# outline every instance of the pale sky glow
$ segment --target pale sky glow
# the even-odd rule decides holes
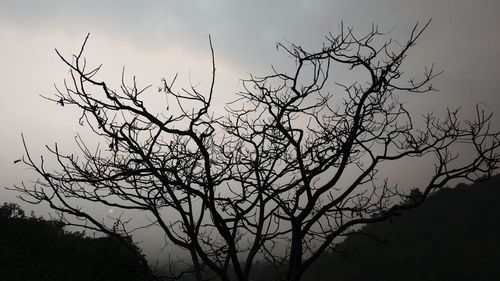
[[[330,1],[326,0],[256,1],[209,0],[185,1],[46,1],[0,0],[0,128],[2,139],[0,153],[0,204],[6,201],[20,203],[15,193],[2,189],[33,178],[34,174],[21,165],[12,163],[23,155],[21,132],[25,135],[35,157],[43,153],[44,145],[57,142],[69,150],[74,146],[73,137],[77,132],[85,133],[85,129],[78,126],[78,113],[67,107],[62,108],[41,98],[40,94],[50,96],[55,92],[53,84],[62,85],[63,79],[68,78],[68,69],[54,53],[55,47],[67,56],[78,51],[87,33],[91,33],[85,55],[91,65],[104,64],[100,78],[109,81],[118,89],[123,65],[129,78],[135,74],[140,85],[151,85],[154,93],[162,77],[171,78],[178,72],[180,76],[178,86],[189,87],[189,81],[205,90],[210,84],[211,63],[208,35],[212,36],[217,68],[214,110],[221,110],[226,102],[231,101],[241,85],[238,79],[247,78],[249,73],[260,75],[269,73],[271,64],[282,70],[292,63],[283,52],[277,52],[275,43],[288,41],[309,49],[320,49],[325,35],[329,32],[336,33],[340,22],[353,27],[361,34],[368,31],[372,23],[377,24],[384,30],[394,30],[388,37],[403,41],[414,24],[432,19],[432,24],[409,55],[408,73],[418,75],[422,73],[425,65],[436,64],[436,68],[445,72],[434,81],[439,93],[416,97],[410,106],[417,114],[461,105],[466,116],[470,116],[476,103],[483,104],[500,119],[500,1],[496,0],[380,0]],[[120,211],[102,207],[101,213],[111,215]],[[44,210],[21,204],[26,209]]]

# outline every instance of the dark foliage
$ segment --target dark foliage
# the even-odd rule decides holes
[[[352,235],[337,246],[335,253],[329,253],[308,272],[306,280],[334,280],[339,281],[362,280],[442,280],[498,280],[500,259],[500,225],[498,221],[500,214],[498,199],[500,195],[500,175],[491,180],[470,185],[461,184],[454,188],[445,188],[429,197],[423,206],[403,213],[403,215],[392,220],[366,226],[360,231],[380,238],[379,243],[365,235]]]
[[[64,230],[65,224],[59,221],[46,220],[32,216],[26,217],[23,210],[17,205],[12,203],[4,203],[0,208],[0,280],[7,281],[14,280],[19,281],[23,280],[52,281],[62,280],[66,281],[103,280],[109,281],[114,280],[147,280],[147,272],[138,261],[139,250],[133,253],[118,241],[109,237],[95,238],[86,238],[82,232],[68,232]]]

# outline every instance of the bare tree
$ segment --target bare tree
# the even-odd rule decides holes
[[[431,192],[455,179],[475,180],[494,171],[499,160],[499,134],[490,130],[490,116],[477,108],[477,120],[460,122],[455,111],[445,111],[442,118],[427,114],[422,126],[416,126],[405,106],[396,96],[406,93],[423,93],[434,90],[430,82],[436,74],[432,67],[425,70],[421,79],[407,79],[401,69],[408,52],[427,27],[416,24],[405,43],[382,41],[386,35],[374,27],[365,36],[356,36],[351,29],[341,26],[339,35],[328,34],[322,50],[311,52],[292,44],[278,44],[296,63],[292,74],[274,69],[270,76],[248,78],[236,100],[227,105],[225,116],[217,116],[211,109],[216,70],[212,43],[212,80],[206,92],[195,87],[176,89],[176,75],[171,81],[163,80],[158,94],[153,94],[149,87],[140,88],[134,79],[128,86],[123,77],[119,91],[95,78],[100,66],[89,70],[83,55],[86,39],[79,53],[68,59],[56,52],[71,69],[71,79],[52,101],[81,109],[80,123],[88,125],[106,144],[106,148],[92,148],[79,137],[75,138],[80,151],[75,154],[63,154],[56,145],[47,148],[57,161],[59,170],[47,170],[44,160],[34,161],[23,139],[26,150],[24,162],[41,176],[31,185],[15,186],[27,201],[48,202],[52,208],[67,216],[82,219],[81,225],[120,237],[129,236],[123,219],[110,226],[81,207],[81,200],[118,208],[146,212],[154,218],[152,223],[162,229],[168,241],[187,251],[191,256],[192,272],[197,279],[249,280],[255,260],[265,258],[281,269],[280,280],[300,280],[306,269],[342,235],[348,234],[356,226],[385,220],[405,210],[420,205]],[[419,187],[423,195],[409,204],[400,200],[406,196],[379,173],[381,164],[388,161],[409,161],[414,157],[434,159],[435,168],[426,185]],[[334,68],[344,69],[360,79],[349,84],[334,80],[331,73]],[[163,95],[171,102],[164,105],[166,110],[158,112],[151,108],[151,95]],[[467,145],[474,154],[470,159],[463,159],[452,149],[457,145]]]

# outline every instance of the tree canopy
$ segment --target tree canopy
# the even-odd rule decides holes
[[[94,145],[77,136],[78,153],[66,154],[56,144],[48,149],[59,169],[50,170],[43,157],[39,162],[31,155],[23,138],[26,151],[24,162],[40,176],[33,184],[15,186],[25,200],[47,203],[66,218],[77,217],[82,223],[68,222],[101,231],[116,238],[130,237],[126,224],[120,218],[111,226],[92,215],[78,200],[147,213],[155,226],[160,228],[167,241],[186,251],[193,267],[190,271],[198,281],[215,277],[221,280],[248,280],[256,259],[263,258],[282,270],[279,280],[300,280],[304,272],[343,235],[357,226],[386,220],[421,204],[430,193],[454,179],[476,179],[484,175],[491,175],[498,163],[499,134],[489,127],[491,116],[478,108],[476,120],[461,121],[456,110],[447,110],[441,115],[427,114],[419,127],[398,96],[405,94],[421,94],[434,90],[430,81],[438,74],[433,67],[426,68],[418,79],[402,72],[408,53],[427,28],[428,24],[413,26],[406,42],[393,42],[375,26],[364,35],[358,35],[352,29],[341,25],[338,35],[328,34],[320,50],[309,51],[294,44],[277,44],[279,48],[295,61],[294,70],[286,72],[273,68],[271,74],[260,77],[250,75],[233,101],[228,103],[223,114],[212,110],[217,64],[210,39],[212,61],[210,86],[202,89],[193,85],[177,88],[176,77],[163,80],[156,95],[164,96],[168,102],[159,107],[150,87],[141,87],[135,79],[127,82],[122,72],[122,84],[116,89],[98,78],[100,66],[92,68],[84,57],[88,36],[78,53],[69,59],[56,52],[70,70],[70,78],[51,100],[61,105],[72,106],[81,112],[80,124],[89,126],[105,145]],[[421,197],[410,204],[402,204],[397,200],[407,196],[379,172],[380,165],[390,161],[408,161],[424,156],[434,163],[435,169],[423,186],[419,186]],[[345,69],[356,81],[341,81],[332,69]],[[462,159],[454,150],[458,144],[472,152],[470,159]],[[179,276],[162,276],[167,279]]]

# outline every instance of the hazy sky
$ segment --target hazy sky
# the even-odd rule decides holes
[[[276,42],[292,42],[310,49],[320,48],[325,34],[337,31],[341,21],[362,33],[368,31],[372,23],[378,24],[383,30],[394,30],[389,36],[403,41],[414,24],[432,19],[432,24],[410,54],[408,70],[416,74],[422,73],[424,65],[435,63],[437,68],[445,72],[433,82],[441,92],[414,99],[412,108],[425,112],[460,106],[469,114],[478,102],[487,105],[490,111],[500,115],[500,0],[404,0],[324,1],[304,0],[282,1],[224,1],[220,0],[194,1],[46,1],[0,0],[0,129],[2,136],[2,145],[0,149],[0,186],[9,186],[34,176],[21,165],[12,163],[23,154],[20,134],[24,133],[35,155],[41,154],[44,144],[53,144],[56,140],[71,150],[73,135],[81,130],[77,123],[77,114],[67,107],[61,108],[40,98],[39,94],[50,95],[54,93],[53,83],[61,85],[64,78],[68,78],[68,70],[55,55],[54,47],[67,55],[76,52],[87,33],[91,33],[86,55],[92,65],[105,64],[101,77],[117,85],[124,65],[128,75],[137,75],[138,83],[158,85],[162,77],[171,78],[176,72],[202,87],[210,81],[210,63],[208,35],[213,37],[217,67],[216,98],[219,106],[229,101],[240,84],[238,79],[247,77],[248,73],[264,74],[269,72],[271,64],[279,67],[289,62],[284,54],[276,51]],[[16,201],[15,194],[1,189],[0,201]]]

